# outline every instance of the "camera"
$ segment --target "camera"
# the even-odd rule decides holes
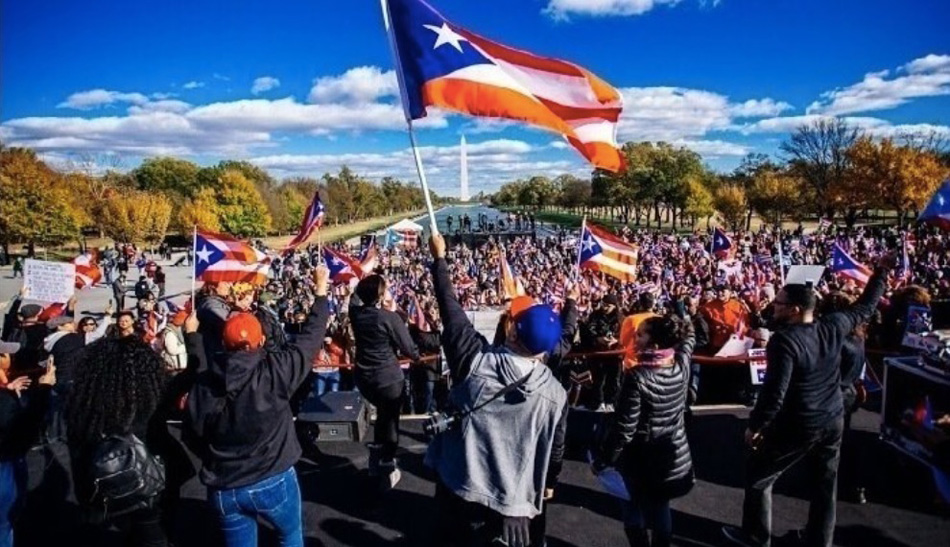
[[[438,413],[431,416],[424,421],[422,425],[423,431],[426,436],[432,438],[450,429],[460,422],[461,418],[460,414],[454,413],[450,414],[446,413]]]

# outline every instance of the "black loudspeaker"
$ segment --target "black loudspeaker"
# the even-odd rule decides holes
[[[301,405],[297,418],[298,422],[315,425],[319,435],[316,441],[321,442],[350,441],[361,442],[365,436],[368,428],[368,408],[359,391],[349,391],[329,392],[324,394],[319,398],[312,395],[305,399]]]

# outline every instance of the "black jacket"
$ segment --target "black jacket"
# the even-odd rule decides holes
[[[639,365],[626,371],[614,415],[608,424],[606,434],[600,448],[598,460],[607,465],[616,465],[623,453],[624,461],[619,467],[627,482],[648,490],[653,496],[674,497],[685,494],[693,482],[692,461],[686,434],[684,418],[688,393],[690,362],[696,339],[692,333],[675,350],[672,365],[664,366]]]
[[[857,325],[869,320],[886,288],[886,271],[877,270],[856,303],[844,311],[827,315],[811,323],[790,325],[774,333],[767,346],[767,368],[763,386],[747,425],[752,432],[759,432],[771,426],[790,436],[810,433],[823,427],[844,413],[840,386],[841,380],[840,361],[844,344]]]
[[[350,317],[356,344],[356,380],[361,389],[377,389],[403,382],[404,376],[398,363],[397,350],[414,362],[419,360],[419,352],[409,333],[407,326],[401,317],[396,313],[373,306],[350,305]]]
[[[290,398],[310,372],[314,356],[323,344],[329,313],[327,297],[317,298],[301,333],[294,342],[281,350],[269,351],[263,349],[216,354],[210,362],[206,361],[202,335],[186,334],[189,357],[200,361],[195,384],[188,397],[188,421],[196,442],[194,447],[202,461],[201,480],[207,487],[229,489],[250,485],[288,470],[300,457],[301,449],[295,433]]]
[[[14,391],[6,389],[0,389],[0,461],[8,461],[18,458],[23,457],[38,439],[43,426],[50,399],[50,386],[40,386],[24,391],[21,397],[17,397]]]

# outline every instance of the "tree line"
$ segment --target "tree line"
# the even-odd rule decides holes
[[[0,242],[8,257],[11,244],[61,245],[69,241],[81,241],[83,235],[91,233],[117,241],[156,244],[170,233],[191,234],[194,225],[206,230],[220,231],[245,238],[295,232],[315,192],[319,190],[327,210],[325,225],[349,223],[373,217],[419,210],[425,206],[424,194],[418,186],[387,177],[377,184],[343,167],[335,174],[327,173],[321,178],[295,177],[278,181],[263,169],[245,161],[224,160],[213,166],[204,166],[174,157],[147,158],[137,168],[124,172],[114,166],[97,175],[93,167],[102,167],[97,158],[83,158],[61,171],[50,167],[31,149],[4,147],[0,143]]]
[[[492,197],[494,205],[544,209],[554,207],[585,215],[595,208],[607,209],[613,217],[638,226],[669,224],[695,228],[697,223],[717,216],[733,230],[748,229],[755,213],[772,226],[785,221],[820,217],[840,219],[850,227],[873,210],[894,211],[902,224],[909,214],[916,214],[950,172],[950,156],[946,141],[936,134],[904,135],[894,138],[876,139],[839,119],[824,119],[799,127],[780,147],[781,159],[762,154],[750,154],[730,173],[714,173],[695,151],[662,142],[628,142],[622,146],[627,168],[622,174],[595,170],[589,180],[566,174],[553,178],[537,176],[505,183]]]

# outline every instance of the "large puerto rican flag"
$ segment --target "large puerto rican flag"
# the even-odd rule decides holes
[[[596,167],[616,172],[623,169],[623,162],[616,140],[616,128],[622,107],[622,99],[618,91],[589,71],[572,63],[519,50],[488,40],[451,23],[423,0],[386,0],[404,106],[410,119],[426,117],[426,107],[433,106],[472,115],[517,120],[548,129],[561,135]]]
[[[267,255],[245,242],[228,235],[197,231],[194,255],[195,279],[207,282],[245,282],[261,286],[266,282],[270,272],[270,259]]]
[[[579,268],[599,271],[628,283],[636,281],[637,273],[637,249],[606,230],[597,226],[585,223],[581,234],[580,247]]]
[[[325,207],[320,199],[318,190],[315,194],[311,202],[306,209],[298,234],[291,240],[283,253],[289,253],[308,240],[313,233],[321,226],[325,213]]]
[[[832,260],[831,271],[842,276],[853,280],[857,283],[863,285],[867,283],[872,273],[871,269],[853,259],[838,243],[835,243],[832,251]]]

